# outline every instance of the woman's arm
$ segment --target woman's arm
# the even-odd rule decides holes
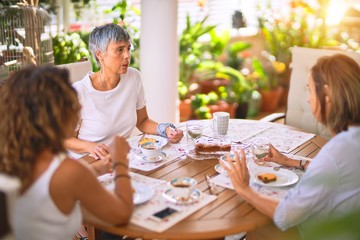
[[[294,167],[299,168],[305,170],[307,167],[309,163],[309,161],[301,161],[288,157],[277,150],[274,146],[270,145],[269,155],[263,158],[264,161],[269,162],[274,162],[281,165],[288,167]]]
[[[148,116],[146,107],[144,107],[138,110],[137,111],[137,121],[136,126],[140,131],[145,133],[157,135],[157,127],[158,123],[150,119]]]
[[[155,134],[153,135],[159,134],[157,129],[159,124],[153,120],[149,119],[146,108],[145,106],[144,108],[137,110],[137,128],[141,131],[150,134]],[[165,130],[166,137],[168,138],[170,142],[175,143],[179,142],[182,138],[183,134],[182,130],[173,128],[168,126]]]
[[[114,166],[115,186],[114,194],[107,190],[99,183],[93,172],[79,161],[74,161],[70,159],[65,160],[54,179],[55,188],[49,187],[55,203],[62,212],[67,213],[71,211],[76,200],[80,201],[83,207],[87,209],[94,216],[104,221],[114,224],[123,224],[128,222],[131,216],[134,207],[133,200],[133,191],[129,174],[127,155],[130,148],[128,144],[124,138],[116,137],[113,144],[110,147],[111,155],[115,162]]]
[[[252,205],[259,211],[273,220],[274,213],[276,208],[278,204],[278,201],[271,199],[261,195],[253,190],[249,185],[249,180],[250,178],[247,166],[246,165],[246,156],[243,149],[240,152],[240,161],[239,156],[235,153],[235,164],[232,160],[228,155],[227,159],[230,167],[221,161],[219,162],[222,166],[227,172],[233,185],[236,192],[245,200]]]
[[[69,150],[77,153],[84,154],[90,153],[88,154],[96,159],[102,159],[108,156],[109,152],[108,148],[105,144],[92,142],[90,141],[83,140],[76,137],[72,137],[65,140],[65,147]]]

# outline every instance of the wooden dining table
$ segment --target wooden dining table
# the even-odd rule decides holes
[[[118,226],[112,226],[107,224],[93,223],[85,221],[89,232],[89,239],[98,238],[91,230],[93,226],[96,229],[118,235],[125,235],[136,238],[149,239],[222,239],[226,236],[246,232],[246,239],[293,239],[297,234],[296,228],[283,232],[277,229],[272,220],[265,216],[244,200],[233,190],[228,188],[217,187],[219,191],[217,195],[217,199],[194,213],[167,230],[161,233],[149,230],[130,223],[126,225]],[[189,157],[184,157],[172,161],[152,171],[143,171],[131,169],[133,172],[154,178],[168,181],[179,176],[187,176],[195,178],[198,183],[197,188],[203,192],[210,194],[210,190],[205,178],[205,175],[213,177],[219,174],[215,171],[214,166],[219,163],[219,159],[199,160],[195,160]],[[316,136],[292,150],[290,153],[299,156],[314,158],[326,141],[323,137]],[[237,121],[250,122],[256,120],[242,120]],[[295,129],[289,126],[282,125],[282,127]],[[275,123],[265,123],[268,124],[277,124]]]

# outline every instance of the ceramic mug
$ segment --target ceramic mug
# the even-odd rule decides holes
[[[214,130],[215,135],[226,135],[228,130],[230,115],[228,112],[217,112],[213,113],[212,125],[212,129]]]

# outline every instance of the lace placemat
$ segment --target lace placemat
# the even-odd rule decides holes
[[[151,187],[154,191],[154,196],[148,201],[143,204],[136,206],[130,222],[134,224],[150,230],[158,232],[162,232],[166,230],[190,215],[203,207],[216,199],[217,197],[213,195],[202,193],[198,200],[190,204],[182,205],[173,203],[169,201],[163,197],[163,193],[170,187],[168,183],[164,180],[160,180],[148,177],[135,173],[131,173],[132,181],[144,184]],[[178,210],[175,214],[172,214],[163,220],[153,220],[152,215],[157,212],[168,207]]]
[[[289,129],[280,125],[281,126],[274,126],[252,137],[246,140],[246,142],[250,142],[253,137],[266,137],[270,140],[272,145],[280,151],[284,153],[288,153],[295,149],[307,141],[315,137],[315,134],[306,133]]]
[[[246,121],[231,119],[230,122],[228,132],[225,136],[216,136],[211,126],[212,120],[203,120],[204,122],[203,136],[215,138],[220,138],[232,142],[236,142],[251,143],[254,137],[265,137],[269,138],[272,144],[280,151],[284,153],[289,153],[307,141],[315,137],[315,134],[306,133],[294,130],[292,130],[285,126],[280,125],[276,125],[265,122],[255,121]],[[192,151],[188,152],[188,156],[194,159],[199,160],[213,159],[215,157],[210,154],[209,156],[196,154]],[[181,143],[185,149],[188,143],[187,138],[186,127],[185,122],[178,126],[184,131],[184,137]]]
[[[272,127],[270,124],[265,122],[255,122],[257,121],[250,122],[238,120],[231,119],[229,125],[228,131],[224,138],[230,141],[237,142],[241,141],[242,142]],[[215,135],[211,125],[213,121],[209,120],[211,121],[205,121],[203,135],[216,138],[220,136]]]

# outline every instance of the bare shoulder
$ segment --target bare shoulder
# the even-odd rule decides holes
[[[95,173],[84,163],[83,162],[66,157],[63,161],[61,165],[59,166],[58,173],[62,179],[64,181],[68,181],[80,183],[82,180],[86,179],[87,181],[90,179],[96,179]]]

